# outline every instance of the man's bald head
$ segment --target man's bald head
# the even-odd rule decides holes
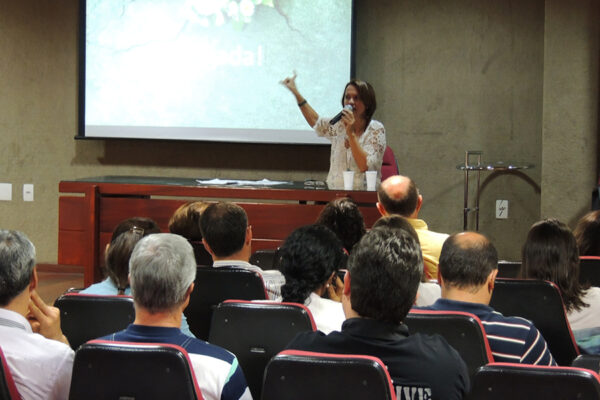
[[[382,182],[379,188],[378,193],[379,202],[387,214],[395,214],[407,217],[411,217],[419,205],[419,194],[416,186],[412,179],[408,177],[400,175],[394,175]]]
[[[498,261],[497,251],[491,242],[484,235],[474,232],[465,232],[451,235],[444,243],[441,252],[439,264],[439,272],[446,287],[455,287],[459,289],[475,288],[485,284],[489,275],[493,270],[497,269]]]

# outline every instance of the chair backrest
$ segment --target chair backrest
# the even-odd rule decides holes
[[[17,400],[21,398],[11,373],[7,362],[1,348],[0,349],[0,390],[0,400]]]
[[[393,151],[391,147],[387,146],[384,152],[382,163],[381,174],[381,179],[382,181],[391,176],[399,174],[399,169],[396,158]]]
[[[503,400],[508,399],[512,400],[549,399],[563,400],[580,399],[600,399],[600,384],[598,375],[590,370],[570,367],[554,367],[504,363],[493,363],[482,367],[476,374],[473,380],[470,398],[480,400]]]
[[[569,366],[573,360],[580,354],[572,333],[559,289],[551,282],[538,280],[518,279],[496,279],[494,289],[490,303],[491,307],[506,316],[517,316],[530,320],[541,333],[545,339],[551,353],[558,364],[564,366]]]
[[[135,320],[135,312],[132,298],[128,296],[105,296],[74,293],[65,293],[55,301],[54,305],[60,309],[61,327],[71,346],[75,350],[82,344],[89,340],[95,339],[124,329]]]
[[[594,256],[580,256],[580,268],[579,281],[583,284],[588,284],[596,287],[600,287],[600,257]]]
[[[379,358],[362,355],[346,355],[319,353],[291,350],[287,350],[278,354],[269,362],[265,372],[262,400],[278,400],[335,399],[356,400],[369,399],[392,400],[396,399],[393,385],[386,367]]]
[[[261,276],[254,272],[238,268],[221,267],[217,268],[207,267],[198,267],[195,281],[195,285],[190,297],[190,303],[184,311],[191,331],[199,339],[208,340],[213,309],[220,303],[228,299],[251,300],[268,298]]]
[[[497,278],[517,278],[519,274],[521,267],[521,261],[513,261],[500,260],[498,263],[498,271]]]
[[[266,249],[264,250],[258,250],[253,253],[250,258],[249,263],[257,266],[264,270],[268,270],[279,269],[279,262],[280,258],[279,253],[279,249]]]
[[[470,377],[472,378],[479,367],[494,361],[485,331],[479,318],[471,313],[447,311],[411,310],[405,318],[404,322],[408,327],[411,334],[415,333],[428,334],[438,334],[445,338],[448,343],[455,349],[456,349],[467,365]]]
[[[596,373],[600,373],[600,354],[582,354],[578,356],[573,361],[571,365],[573,367],[588,369],[593,371]]]
[[[201,241],[189,241],[193,248],[196,261],[197,265],[202,266],[213,266],[213,261],[212,256],[208,252]]]
[[[179,346],[160,343],[132,343],[95,340],[82,345],[75,354],[70,392],[70,400],[84,399],[88,400],[103,399],[203,399],[186,351]]]
[[[227,349],[235,354],[245,374],[253,398],[260,399],[264,369],[271,358],[284,349],[287,345],[299,332],[315,330],[315,323],[309,310],[303,305],[292,303],[259,302],[237,301],[226,301],[216,307],[211,324],[209,342]]]

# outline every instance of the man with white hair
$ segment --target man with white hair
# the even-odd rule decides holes
[[[60,327],[60,313],[57,308],[46,305],[36,291],[38,279],[35,267],[35,248],[26,235],[18,231],[0,230],[0,345],[20,395],[23,399],[68,399],[74,353]]]
[[[192,247],[187,240],[177,234],[152,234],[140,240],[135,247],[130,259],[130,272],[129,277],[136,314],[135,321],[124,330],[107,336],[103,340],[134,342],[169,343],[180,346],[188,352],[196,378],[204,399],[209,400],[225,400],[252,399],[242,371],[236,358],[233,354],[219,347],[183,334],[180,329],[182,314],[189,302],[196,274],[196,263]]]

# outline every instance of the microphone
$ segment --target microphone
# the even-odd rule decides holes
[[[343,113],[342,111],[339,113],[330,120],[330,125],[333,125],[340,121],[343,115]],[[354,110],[354,107],[352,105],[348,104],[343,108],[352,111]]]

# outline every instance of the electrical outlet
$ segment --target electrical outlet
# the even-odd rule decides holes
[[[496,219],[507,219],[508,217],[508,200],[496,200]]]
[[[23,184],[23,201],[29,202],[33,202],[34,200],[34,185],[32,184]]]
[[[12,199],[12,184],[10,183],[0,183],[0,200],[9,201],[13,200]]]

